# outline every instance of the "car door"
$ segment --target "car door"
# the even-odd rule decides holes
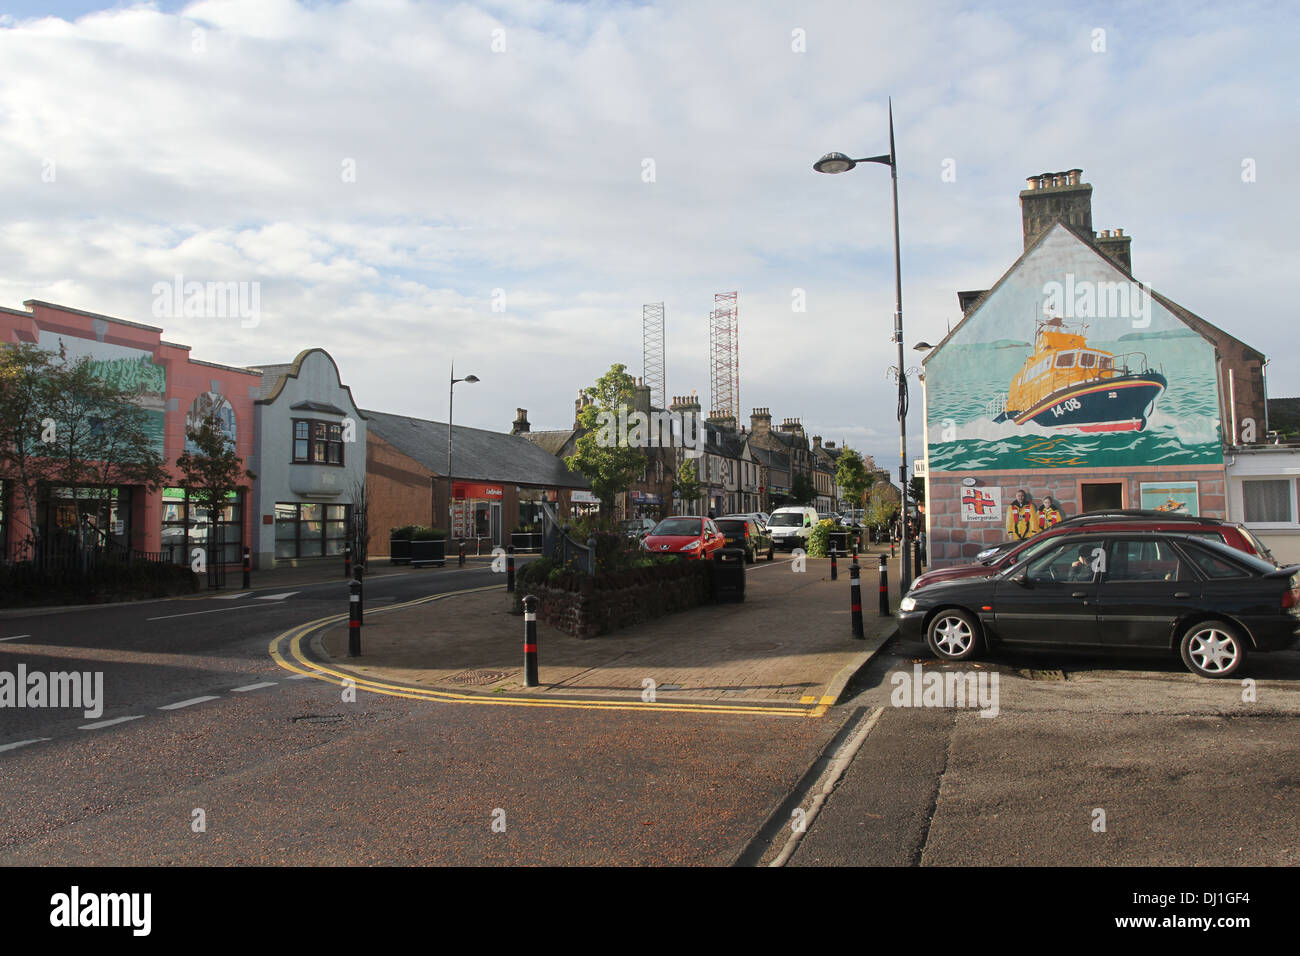
[[[1198,602],[1200,585],[1192,568],[1167,539],[1149,535],[1111,538],[1107,545],[1105,566],[1100,587],[1098,619],[1104,643],[1116,647],[1168,647],[1175,622]]]
[[[994,582],[993,626],[1000,640],[1008,642],[1070,646],[1099,644],[1097,605],[1101,562],[1105,541],[1100,537],[1078,538],[1065,537],[1008,575]]]

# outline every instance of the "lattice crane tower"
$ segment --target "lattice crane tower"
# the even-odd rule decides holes
[[[663,409],[667,409],[664,334],[664,302],[643,305],[643,384],[649,386],[652,406]]]
[[[740,407],[739,392],[738,317],[737,301],[739,292],[717,293],[714,297],[714,308],[710,317],[711,357],[711,414],[718,416],[730,417],[739,422]]]

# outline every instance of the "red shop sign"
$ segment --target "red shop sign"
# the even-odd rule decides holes
[[[453,482],[453,497],[460,499],[494,499],[501,500],[503,496],[503,486],[478,483],[462,482]]]

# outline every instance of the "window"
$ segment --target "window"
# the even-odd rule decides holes
[[[1100,369],[1107,370],[1113,369],[1114,365],[1114,359],[1109,356],[1100,356]]]
[[[275,508],[275,558],[316,557],[341,554],[346,541],[350,506],[312,503],[276,503]]]
[[[1167,543],[1156,540],[1129,540],[1117,540],[1111,543],[1106,570],[1106,580],[1113,583],[1143,581],[1179,581],[1185,577],[1178,555]]]
[[[1095,366],[1097,358],[1096,353],[1084,352],[1079,355],[1079,365],[1083,368],[1091,368]]]
[[[1189,544],[1185,547],[1188,554],[1199,569],[1210,579],[1239,578],[1248,576],[1245,570],[1207,550]]]
[[[1027,571],[1027,581],[1039,584],[1074,582],[1078,583],[1091,582],[1096,578],[1094,568],[1101,568],[1102,542],[1098,538],[1061,544],[1047,554],[1030,562]]]
[[[1062,352],[1057,356],[1056,363],[1056,368],[1070,368],[1074,366],[1075,356],[1075,352]]]
[[[186,496],[184,489],[166,487],[163,491],[161,548],[165,559],[177,564],[185,565],[191,563],[194,547],[212,551],[214,563],[235,564],[242,562],[243,532],[242,500],[238,493],[232,493],[213,521],[211,511]]]
[[[293,424],[294,443],[293,448],[293,461],[297,463],[327,464],[340,466],[344,464],[342,424],[294,419]]]
[[[1290,480],[1282,479],[1267,479],[1263,480],[1243,480],[1242,487],[1245,521],[1250,522],[1288,523],[1293,521],[1291,506]]]

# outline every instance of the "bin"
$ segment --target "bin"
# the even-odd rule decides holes
[[[744,602],[746,550],[742,548],[723,548],[714,553],[711,563],[712,590],[714,602],[728,601],[735,602]]]

